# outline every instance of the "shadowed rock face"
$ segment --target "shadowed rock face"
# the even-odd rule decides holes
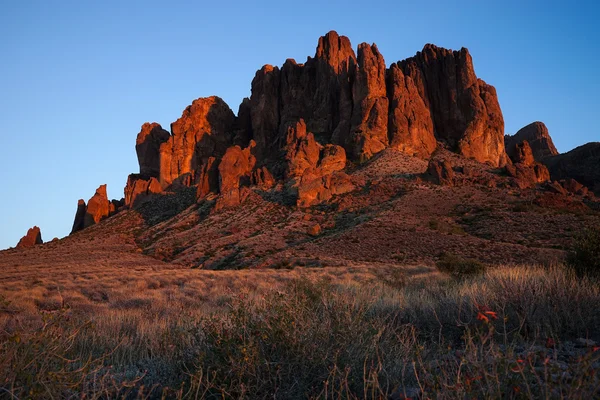
[[[588,187],[598,195],[600,195],[600,142],[591,142],[576,148],[568,152],[554,156],[545,158],[543,161],[548,168],[551,176],[553,180],[559,180],[571,178]]]
[[[83,199],[79,199],[77,209],[72,228],[70,235],[85,228],[85,217],[87,209],[87,205]]]
[[[540,162],[548,157],[554,156],[559,154],[554,145],[547,128],[544,123],[537,121],[539,122],[534,122],[522,128],[514,135],[505,135],[505,144],[507,149],[510,149],[517,144],[523,141],[527,141],[531,148],[534,157],[536,161]]]
[[[445,142],[456,152],[466,157],[497,166],[502,166],[507,162],[504,147],[504,123],[495,89],[478,78],[475,74],[471,57],[467,49],[463,48],[459,51],[452,51],[429,44],[415,56],[398,63],[405,76],[411,77],[421,98],[429,109],[432,119],[436,138]]]
[[[140,175],[158,178],[160,174],[160,164],[159,151],[161,144],[167,141],[170,137],[170,133],[162,128],[158,123],[144,123],[136,139],[136,151],[140,168]]]
[[[19,248],[23,248],[32,247],[39,244],[43,244],[40,228],[35,226],[28,230],[27,234],[20,239],[16,247]]]

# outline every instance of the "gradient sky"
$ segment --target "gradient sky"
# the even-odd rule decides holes
[[[349,37],[355,49],[360,42],[376,43],[388,64],[412,56],[427,43],[454,49],[467,46],[472,55],[477,75],[497,88],[508,134],[535,120],[545,121],[559,151],[564,152],[588,141],[599,141],[597,122],[599,106],[600,31],[597,27],[600,9],[596,2],[534,1],[344,1],[269,1],[232,3],[225,1],[58,1],[6,0],[0,3],[0,121],[2,129],[2,154],[0,158],[0,249],[14,246],[32,225],[40,225],[44,241],[69,234],[79,197],[88,200],[100,184],[107,183],[109,198],[121,198],[128,173],[139,172],[134,146],[137,133],[144,121],[157,121],[167,128],[195,98],[219,94],[236,113],[242,98],[250,95],[250,83],[256,71],[264,64],[282,65],[287,57],[301,62],[313,55],[319,37],[332,29]]]

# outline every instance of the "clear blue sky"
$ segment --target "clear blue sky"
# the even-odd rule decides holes
[[[362,42],[377,43],[388,64],[414,55],[426,42],[453,49],[470,48],[478,76],[497,88],[508,134],[535,120],[545,121],[559,151],[564,152],[585,142],[599,140],[597,121],[600,102],[600,32],[597,26],[600,10],[596,2],[536,1],[357,1],[269,1],[232,3],[225,1],[55,1],[4,1],[0,5],[0,118],[2,134],[0,165],[0,249],[14,246],[31,225],[40,225],[44,241],[69,234],[79,198],[89,199],[99,184],[107,183],[110,198],[121,198],[128,173],[139,172],[133,144],[142,122],[155,120],[167,128],[195,98],[219,94],[236,113],[241,99],[250,95],[250,83],[256,70],[266,63],[280,65],[289,57],[301,61],[314,54],[318,37],[333,29],[349,37],[354,47]]]

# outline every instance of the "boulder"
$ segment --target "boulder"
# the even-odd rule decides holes
[[[528,142],[531,148],[534,159],[539,162],[548,157],[554,156],[559,154],[554,145],[547,128],[544,123],[537,121],[539,122],[534,122],[522,128],[514,135],[505,135],[505,145],[507,149],[511,149],[515,145],[524,141]]]
[[[151,194],[162,193],[162,188],[159,182],[156,178],[152,177],[144,180],[141,174],[129,174],[126,186],[124,190],[124,205],[128,207],[133,208],[138,203]],[[116,211],[118,208],[118,204],[113,203],[113,207]]]
[[[427,174],[428,178],[434,183],[439,185],[443,185],[450,186],[454,185],[455,176],[453,168],[451,163],[447,160],[437,160],[431,159],[428,165]]]
[[[306,171],[304,175],[299,179],[295,188],[297,192],[297,201],[296,203],[298,207],[308,207],[328,200],[335,195],[346,193],[355,189],[349,176],[341,171],[323,176],[317,171]]]
[[[19,248],[28,248],[43,243],[40,228],[35,226],[28,230],[27,234],[20,239],[16,247]]]
[[[535,163],[535,159],[533,155],[532,150],[527,140],[512,144],[506,148],[508,155],[512,162],[516,164],[518,163],[522,164],[526,166],[530,166]]]
[[[588,194],[588,188],[583,185],[575,180],[571,178],[567,178],[559,181],[560,185],[568,192],[572,194],[584,196]]]

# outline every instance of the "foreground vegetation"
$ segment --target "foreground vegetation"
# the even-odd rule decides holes
[[[10,293],[3,295],[0,306],[3,319],[0,348],[0,397],[13,398],[162,398],[406,398],[591,398],[600,391],[600,352],[594,342],[600,339],[600,287],[593,277],[580,277],[561,267],[510,267],[506,266],[455,279],[433,272],[410,276],[400,267],[370,279],[356,280],[293,271],[291,278],[245,290],[228,291],[211,307],[198,310],[193,303],[178,302],[179,309],[172,311],[174,303],[119,300],[111,312],[86,312],[69,304],[69,292],[50,307],[38,307],[37,316],[25,315]],[[186,284],[179,282],[163,288],[174,300]],[[257,281],[265,277],[255,272]]]

